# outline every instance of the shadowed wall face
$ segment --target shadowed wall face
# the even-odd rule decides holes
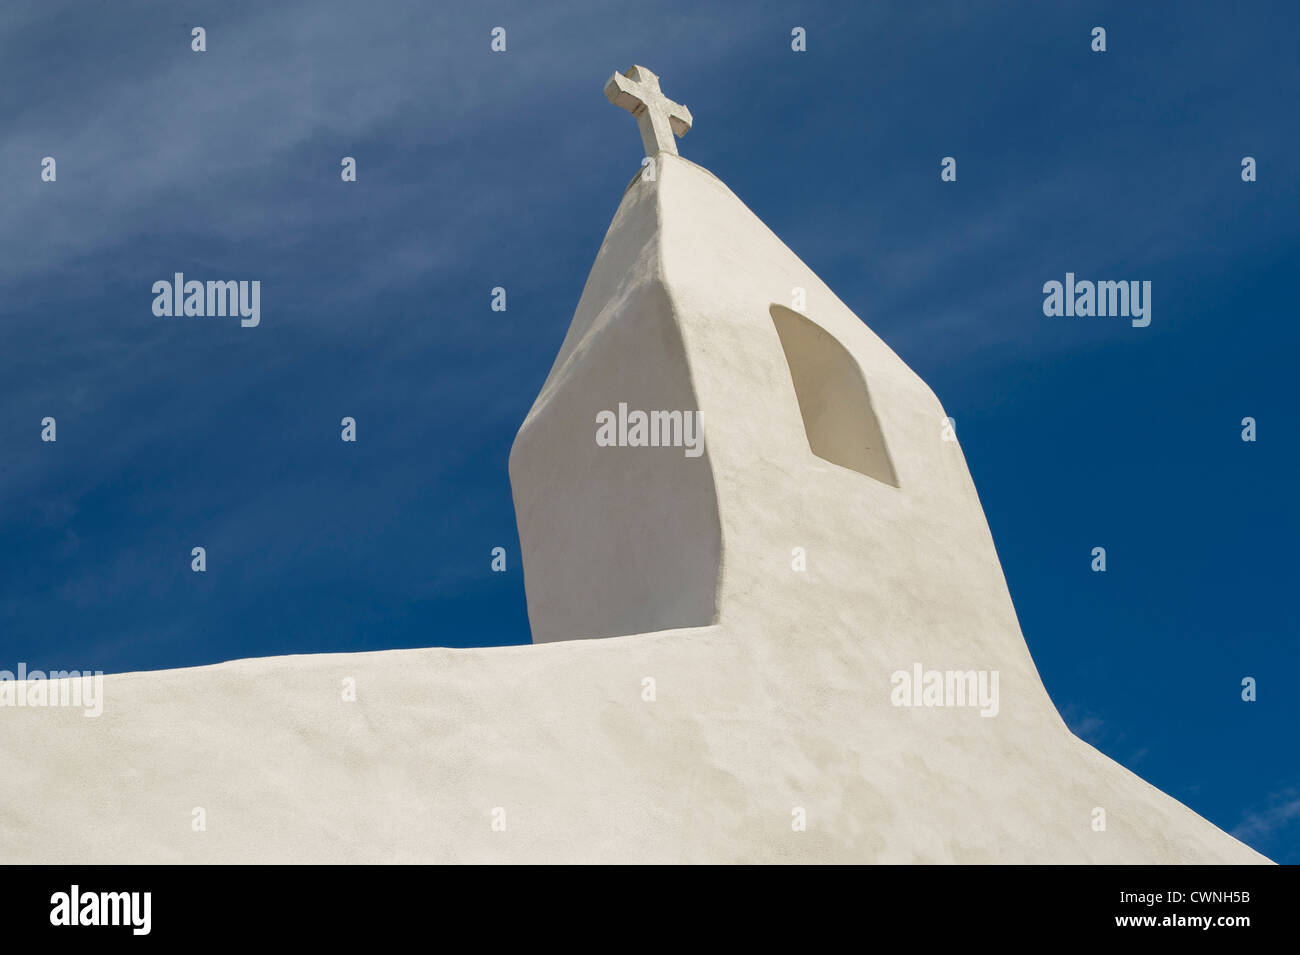
[[[770,311],[786,357],[810,448],[815,455],[833,463],[859,472],[891,486],[898,487],[898,480],[872,405],[864,376],[856,360],[832,335],[800,314],[780,305],[772,305]]]
[[[710,625],[716,621],[722,542],[717,493],[687,355],[671,302],[659,273],[658,220],[654,188],[638,179],[627,193],[605,239],[552,372],[518,434],[509,460],[524,566],[533,643],[617,636]]]

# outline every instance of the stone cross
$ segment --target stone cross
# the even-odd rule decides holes
[[[644,67],[634,65],[623,74],[615,73],[605,87],[605,94],[611,103],[630,112],[636,117],[647,156],[653,157],[660,152],[678,155],[674,134],[681,138],[692,126],[692,117],[689,109],[668,99],[661,91],[658,76]]]

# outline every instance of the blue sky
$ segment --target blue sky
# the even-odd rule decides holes
[[[485,3],[457,11],[427,2],[22,3],[0,8],[0,189],[4,339],[0,385],[0,660],[48,668],[153,669],[280,653],[527,643],[529,635],[506,461],[511,442],[555,355],[602,236],[642,152],[633,121],[601,95],[610,72],[641,62],[695,115],[681,152],[718,175],[932,386],[957,424],[1029,645],[1051,695],[1077,733],[1276,861],[1300,862],[1297,664],[1294,396],[1300,74],[1294,49],[1300,17],[1293,4],[913,3]],[[150,286],[173,274],[261,280],[263,324],[154,318]],[[1065,274],[1153,282],[1152,324],[1043,317],[1041,285]],[[511,556],[507,574],[489,572],[489,551],[500,544]],[[344,414],[360,423],[356,446],[338,440]],[[189,572],[189,549],[207,547],[208,573]],[[939,182],[940,157],[957,157],[958,182]],[[57,158],[58,182],[39,182],[40,158]],[[358,182],[339,181],[342,156],[358,158]],[[38,441],[44,416],[58,418],[58,443]],[[490,289],[508,288],[508,312],[490,311]],[[1258,679],[1258,702],[1240,701],[1241,677]],[[490,29],[507,28],[507,53],[489,51]],[[1107,548],[1107,573],[1089,571],[1092,547]],[[1088,49],[1095,25],[1108,29],[1107,53]],[[1257,157],[1258,182],[1240,181],[1244,155]],[[1240,441],[1240,420],[1257,418],[1259,441]],[[808,30],[807,53],[789,50],[794,25]],[[206,27],[208,52],[189,50],[194,25]]]

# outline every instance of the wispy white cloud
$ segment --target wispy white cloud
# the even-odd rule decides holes
[[[1253,844],[1274,837],[1300,820],[1300,789],[1288,787],[1280,791],[1272,793],[1267,797],[1263,806],[1254,808],[1244,813],[1239,823],[1232,829],[1231,834],[1242,841]]]
[[[1100,748],[1104,731],[1106,727],[1106,720],[1099,716],[1076,704],[1066,703],[1059,708],[1062,717],[1071,731],[1080,738],[1094,746]]]

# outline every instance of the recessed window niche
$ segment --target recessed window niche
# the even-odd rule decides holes
[[[864,375],[856,360],[830,333],[800,314],[780,305],[772,304],[770,313],[783,348],[810,448],[816,456],[894,487],[899,486],[879,423],[873,409]]]

